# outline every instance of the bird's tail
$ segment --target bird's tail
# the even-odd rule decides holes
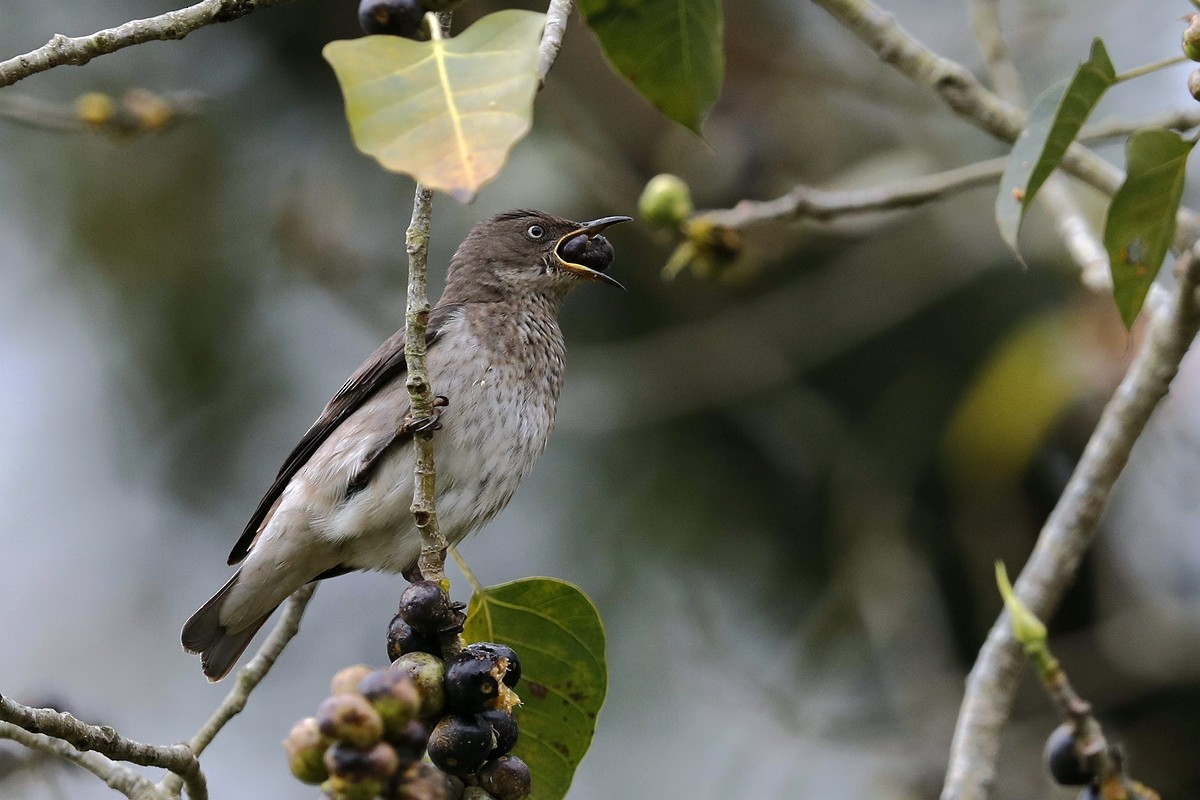
[[[187,620],[182,629],[181,639],[184,650],[201,656],[202,670],[210,682],[217,682],[228,674],[257,632],[274,611],[274,606],[265,614],[235,632],[228,631],[220,621],[221,613],[228,595],[240,577],[240,569],[221,589]]]

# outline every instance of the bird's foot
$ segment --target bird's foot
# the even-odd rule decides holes
[[[438,395],[434,397],[432,413],[428,416],[417,418],[410,415],[405,418],[403,432],[410,434],[430,433],[442,428],[440,420],[442,409],[449,405],[449,398],[443,395]]]

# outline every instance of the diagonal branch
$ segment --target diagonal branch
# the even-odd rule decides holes
[[[84,36],[74,38],[57,34],[45,45],[27,53],[0,62],[0,87],[8,86],[32,75],[63,65],[84,65],[97,56],[108,54],[127,47],[157,40],[181,39],[196,29],[212,24],[231,21],[261,8],[284,4],[292,0],[202,0],[191,6],[148,18],[132,21]]]
[[[26,706],[0,695],[0,720],[34,734],[44,734],[67,743],[78,751],[94,751],[114,760],[167,769],[182,778],[193,800],[207,800],[206,782],[192,749],[186,743],[167,746],[145,744],[121,737],[112,727],[90,725],[82,722],[70,714],[52,709],[37,709]]]
[[[251,693],[266,676],[286,646],[298,632],[305,609],[317,587],[317,583],[309,583],[294,593],[287,602],[280,620],[252,659],[238,672],[235,683],[220,705],[192,738],[188,746],[197,758],[227,723],[244,709]],[[160,788],[172,795],[177,795],[183,783],[182,779],[176,774],[170,774],[160,784]]]
[[[32,733],[19,726],[5,722],[0,722],[0,738],[8,739],[31,749],[49,753],[75,764],[97,776],[109,786],[132,800],[164,800],[163,796],[148,779],[96,752],[81,752],[65,741],[42,734]]]

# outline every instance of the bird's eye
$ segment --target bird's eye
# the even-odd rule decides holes
[[[532,239],[540,239],[546,234],[544,229],[541,225],[534,224],[529,227],[526,232],[527,236]]]

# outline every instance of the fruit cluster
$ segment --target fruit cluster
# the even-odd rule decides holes
[[[336,800],[413,799],[520,800],[530,793],[531,779],[527,764],[509,753],[518,740],[518,727],[512,711],[520,701],[513,689],[520,677],[520,664],[515,652],[505,645],[483,642],[470,644],[443,662],[440,657],[442,641],[456,642],[462,626],[461,606],[452,605],[442,588],[434,582],[412,583],[401,599],[400,610],[388,628],[388,656],[394,663],[379,670],[361,664],[340,670],[331,682],[331,696],[322,702],[315,717],[299,721],[284,742],[292,773],[303,782],[320,784],[327,797]]]
[[[1182,49],[1186,57],[1193,61],[1200,61],[1200,12],[1183,18],[1188,23],[1182,37]],[[1200,68],[1190,73],[1187,82],[1188,90],[1196,100],[1200,100]]]
[[[360,25],[366,34],[384,34],[419,40],[429,40],[430,34],[425,22],[425,14],[429,12],[439,12],[452,10],[462,0],[361,0],[358,11]]]

